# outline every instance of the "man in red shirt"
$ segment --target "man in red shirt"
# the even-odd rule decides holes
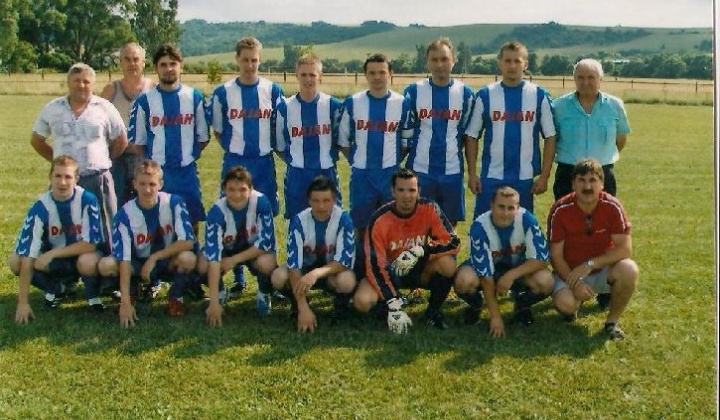
[[[619,200],[603,191],[604,173],[601,165],[594,159],[585,159],[575,165],[572,176],[573,192],[561,198],[551,207],[548,217],[548,234],[551,258],[555,280],[553,299],[556,309],[569,319],[573,319],[582,302],[589,300],[596,294],[609,294],[609,310],[604,329],[614,341],[624,340],[625,335],[619,325],[619,319],[635,290],[639,272],[638,266],[632,259],[631,224]],[[604,299],[597,299],[601,304]]]
[[[398,288],[422,288],[430,290],[429,304],[425,314],[427,324],[443,330],[448,327],[439,311],[452,286],[452,279],[457,266],[453,256],[458,253],[460,241],[452,226],[435,202],[420,197],[417,175],[411,170],[403,168],[392,174],[392,195],[394,200],[380,207],[371,217],[364,240],[367,279],[361,281],[354,296],[354,305],[359,312],[367,312],[381,299],[388,307],[388,327],[393,333],[406,334],[413,322],[402,309],[402,300]]]

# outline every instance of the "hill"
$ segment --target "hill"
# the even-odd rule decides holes
[[[624,56],[658,53],[701,53],[712,43],[712,28],[651,28],[564,26],[553,22],[533,25],[519,24],[481,24],[444,27],[433,27],[417,26],[402,27],[386,25],[368,25],[364,27],[365,34],[357,37],[363,27],[344,27],[322,23],[322,28],[333,37],[323,37],[318,30],[311,38],[302,31],[296,36],[289,30],[278,32],[270,29],[276,27],[283,27],[287,25],[264,23],[256,25],[265,31],[241,33],[256,36],[267,46],[262,54],[264,59],[283,60],[282,43],[287,42],[297,45],[313,44],[315,52],[323,58],[335,58],[341,61],[364,58],[368,53],[382,52],[393,58],[404,53],[414,57],[416,45],[423,45],[441,36],[449,37],[456,46],[461,42],[466,44],[474,55],[492,55],[505,40],[518,39],[526,43],[531,51],[542,57],[546,55],[559,54],[574,57],[604,52]],[[189,62],[208,61],[216,59],[222,63],[232,63],[234,59],[233,47],[239,33],[235,32],[232,39],[225,39],[224,53],[207,49],[205,55],[197,55],[187,52]],[[181,39],[181,47],[186,51],[185,45]],[[268,34],[268,39],[263,38],[263,34]],[[302,41],[312,38],[311,42]]]

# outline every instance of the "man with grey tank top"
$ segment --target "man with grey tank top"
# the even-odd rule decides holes
[[[109,101],[116,107],[127,127],[129,120],[130,110],[135,99],[142,93],[151,90],[157,83],[143,74],[145,63],[145,49],[135,42],[125,44],[120,51],[120,65],[123,75],[121,79],[108,83],[103,89],[101,96]],[[118,208],[134,197],[132,182],[137,164],[143,157],[132,154],[128,148],[121,156],[113,160],[111,170],[115,183],[115,188],[118,204]]]

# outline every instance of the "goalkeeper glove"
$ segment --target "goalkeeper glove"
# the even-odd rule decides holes
[[[388,326],[390,331],[396,334],[405,334],[409,331],[409,327],[412,325],[412,321],[405,311],[402,310],[402,301],[398,298],[393,298],[387,301],[388,311]]]
[[[391,269],[395,275],[401,277],[407,275],[424,255],[424,248],[418,245],[402,252],[391,264]]]

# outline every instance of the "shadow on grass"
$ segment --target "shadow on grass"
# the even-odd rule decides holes
[[[32,292],[31,303],[37,319],[26,325],[18,325],[13,321],[16,304],[16,295],[0,295],[0,310],[3,314],[0,347],[7,349],[16,348],[37,340],[71,349],[79,354],[114,352],[128,356],[163,350],[173,357],[184,359],[214,354],[229,349],[238,350],[249,365],[261,367],[286,364],[312,351],[327,349],[349,349],[362,351],[366,367],[372,369],[405,366],[426,355],[453,355],[445,363],[447,370],[464,371],[486,363],[499,354],[523,359],[540,356],[565,355],[576,358],[586,357],[606,342],[603,334],[591,334],[583,318],[574,323],[563,323],[546,300],[535,309],[536,321],[530,328],[510,324],[507,302],[501,307],[505,314],[506,338],[494,339],[487,334],[488,321],[486,312],[479,326],[462,326],[463,304],[447,303],[444,310],[451,329],[442,331],[426,326],[423,321],[424,304],[409,307],[408,311],[415,323],[409,335],[395,336],[388,332],[386,322],[370,315],[355,314],[346,320],[334,321],[330,318],[331,299],[322,295],[313,298],[313,303],[319,326],[314,334],[298,334],[289,315],[289,303],[277,304],[269,318],[260,318],[255,311],[254,298],[248,294],[230,303],[226,309],[222,327],[214,328],[208,327],[204,320],[205,302],[188,302],[185,317],[171,318],[165,314],[165,297],[160,298],[152,304],[149,313],[141,314],[134,328],[126,329],[119,328],[116,303],[110,303],[104,314],[89,314],[82,299],[71,301],[57,309],[46,309],[38,292]],[[584,317],[604,317],[587,310]]]

